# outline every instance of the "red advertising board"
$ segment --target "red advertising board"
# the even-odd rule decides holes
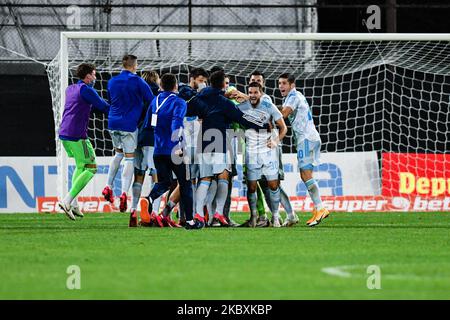
[[[383,153],[382,158],[382,196],[406,197],[419,196],[423,198],[430,198],[450,196],[450,154],[390,153]]]
[[[365,196],[324,196],[322,198],[324,207],[333,212],[382,212],[405,211],[418,211],[423,212],[450,211],[450,197],[430,198],[425,198],[417,196],[405,197]],[[117,212],[119,209],[111,205],[101,197],[80,197],[78,200],[81,210],[86,213],[93,212]],[[297,212],[311,212],[313,208],[313,204],[310,197],[294,196],[290,198],[293,209]],[[38,197],[38,212],[47,212],[54,213],[60,211],[57,205],[57,197]],[[231,204],[231,212],[249,212],[248,203],[246,197],[233,197]]]

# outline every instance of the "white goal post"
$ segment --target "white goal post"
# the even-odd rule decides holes
[[[202,66],[206,69],[216,65],[223,66],[236,82],[245,80],[251,72],[257,70],[265,73],[270,83],[269,94],[276,96],[276,77],[284,71],[293,73],[302,84],[299,88],[305,95],[313,110],[314,122],[324,140],[322,151],[343,152],[373,151],[382,152],[419,152],[440,153],[449,152],[448,134],[445,130],[447,120],[450,71],[450,34],[313,33],[198,33],[119,32],[60,32],[60,53],[49,66],[48,72],[53,104],[58,165],[58,196],[62,197],[68,190],[68,172],[67,157],[58,138],[59,123],[64,109],[66,87],[75,80],[71,71],[80,62],[92,62],[97,65],[100,76],[100,90],[106,99],[107,72],[110,76],[120,70],[121,55],[128,53],[137,55],[141,66],[146,69],[169,70],[185,78],[191,67]],[[98,155],[109,156],[108,145],[100,143],[100,139],[109,139],[103,132],[105,127],[96,127],[106,120],[96,118],[90,131],[92,140],[98,139],[101,147],[93,143]],[[291,137],[284,143],[290,152],[296,152]],[[407,114],[407,108],[415,109]],[[434,144],[432,140],[444,140]],[[381,179],[380,173],[373,179]],[[277,105],[282,100],[277,96]],[[414,120],[407,121],[408,116]]]

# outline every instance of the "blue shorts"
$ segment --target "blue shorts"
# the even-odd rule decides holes
[[[298,170],[313,170],[314,166],[320,165],[320,157],[321,141],[310,141],[305,139],[301,142],[297,144],[297,148]]]

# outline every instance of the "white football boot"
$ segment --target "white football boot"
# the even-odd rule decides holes
[[[295,213],[292,217],[287,216],[287,217],[283,224],[281,225],[284,227],[290,227],[298,223],[299,221],[299,219]]]
[[[63,210],[63,211],[68,218],[72,220],[77,220],[71,211],[71,208],[70,204],[67,208],[66,205],[62,202],[58,202],[58,205],[61,210]]]

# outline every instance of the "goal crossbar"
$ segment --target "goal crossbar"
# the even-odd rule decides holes
[[[450,41],[450,33],[435,33],[431,34],[423,33],[236,33],[218,33],[196,32],[191,33],[187,32],[61,32],[61,36],[66,38],[73,39],[124,39],[141,40],[139,39],[158,40],[250,40],[293,41],[297,40],[326,41],[338,40],[347,41]]]

